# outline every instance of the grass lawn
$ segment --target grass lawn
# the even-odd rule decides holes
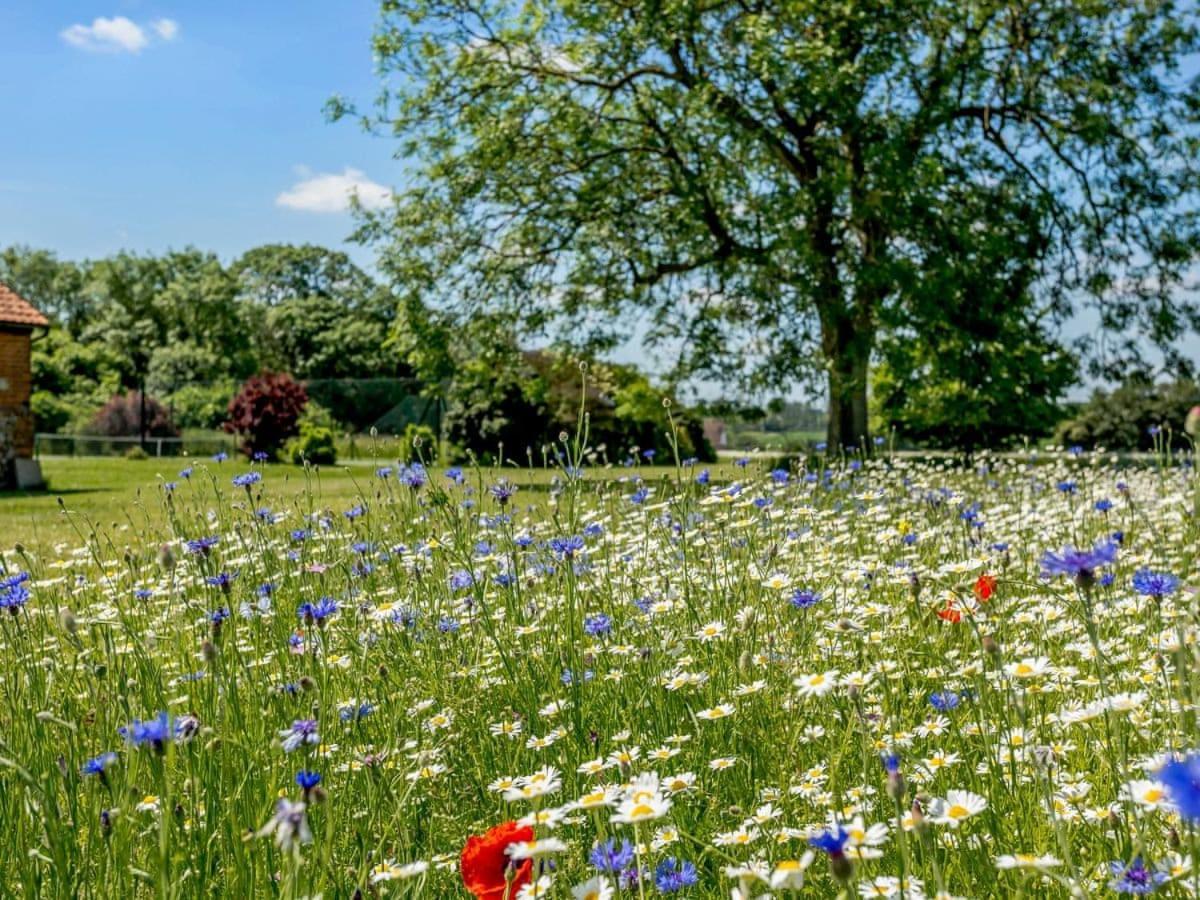
[[[190,484],[178,489],[212,491],[214,482],[227,492],[232,477],[250,470],[248,463],[232,459],[222,463],[176,457],[136,460],[113,457],[46,457],[41,460],[48,489],[36,492],[0,492],[0,550],[11,550],[17,542],[38,553],[55,555],[78,546],[95,530],[104,542],[119,550],[149,525],[156,534],[164,522],[163,483],[179,480],[179,471],[189,464],[195,468]],[[277,511],[302,502],[307,507],[342,511],[361,501],[369,502],[379,487],[373,460],[359,460],[307,472],[298,466],[282,464],[261,465],[267,492],[262,502]],[[521,488],[515,499],[521,508],[545,504],[554,473],[551,469],[482,469],[468,479],[485,487],[504,476]],[[613,466],[594,470],[592,477],[611,479],[632,478],[635,472],[649,482],[676,476],[675,468],[663,466],[631,468]],[[714,477],[731,478],[736,469],[728,463],[710,465]],[[438,478],[446,467],[436,467],[433,471]]]

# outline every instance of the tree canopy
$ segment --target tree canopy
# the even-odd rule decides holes
[[[1177,361],[1176,340],[1198,321],[1197,307],[1180,283],[1197,247],[1196,89],[1180,75],[1179,62],[1197,48],[1195,9],[1164,0],[990,0],[681,0],[615,4],[593,0],[416,0],[405,4],[385,0],[374,47],[385,89],[365,124],[400,137],[411,175],[394,208],[367,217],[361,236],[385,245],[383,266],[399,287],[443,308],[505,310],[533,329],[598,348],[634,333],[679,350],[678,375],[706,374],[778,391],[798,379],[827,378],[831,443],[866,440],[868,366],[881,332],[896,320],[929,320],[943,299],[913,288],[940,273],[974,271],[977,237],[1022,216],[1038,239],[1012,246],[1035,266],[1029,296],[1056,322],[1086,303],[1095,304],[1108,339],[1084,347],[1097,369],[1114,368],[1140,352],[1144,335]],[[332,113],[350,114],[354,106],[339,99]]]

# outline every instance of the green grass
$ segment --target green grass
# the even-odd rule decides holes
[[[191,460],[175,457],[139,460],[110,457],[44,457],[41,461],[47,489],[33,492],[0,491],[0,549],[8,550],[18,543],[39,553],[56,555],[62,547],[78,545],[95,530],[109,547],[126,547],[146,529],[158,530],[163,527],[162,485],[179,481],[179,472],[187,465],[195,466],[194,478],[227,488],[233,476],[250,470],[250,464],[235,458],[219,464],[207,459]],[[286,508],[297,503],[338,512],[361,500],[371,501],[379,489],[373,475],[377,462],[362,458],[306,472],[303,468],[282,463],[258,467],[270,481],[277,504]],[[480,470],[479,475],[488,483],[503,475],[520,487],[516,502],[523,507],[536,507],[545,501],[554,470],[506,468]],[[639,467],[640,476],[654,482],[673,475],[672,467]],[[598,470],[601,478],[628,478],[631,471],[621,466]],[[708,467],[719,477],[727,477],[735,469],[728,464]],[[437,479],[445,467],[431,467]]]

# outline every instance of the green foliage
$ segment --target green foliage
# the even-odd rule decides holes
[[[149,455],[147,451],[141,447],[136,445],[129,448],[124,452],[123,457],[128,460],[140,461],[148,459]]]
[[[0,252],[0,282],[6,285],[30,302],[53,322],[75,332],[87,315],[87,298],[82,290],[84,275],[82,267],[72,262],[58,260],[53,252],[21,246],[11,246]]]
[[[673,450],[665,400],[672,400],[670,393],[657,389],[632,366],[592,362],[585,367],[577,356],[549,351],[520,351],[512,340],[500,344],[494,339],[481,353],[461,360],[447,387],[448,405],[444,421],[447,440],[460,453],[469,449],[480,460],[497,460],[502,446],[505,459],[541,462],[543,450],[552,456],[561,447],[560,434],[575,435],[582,413],[586,418],[588,445],[610,459],[622,459],[636,452],[652,450],[659,461],[671,462]],[[671,406],[680,458],[714,459],[714,452],[704,439],[700,420],[676,403]],[[459,343],[460,352],[472,355],[472,347]]]
[[[436,461],[439,455],[438,436],[430,426],[410,423],[406,426],[400,442],[399,456],[402,461],[413,462],[418,460],[426,464],[430,464]]]
[[[216,429],[226,420],[230,401],[237,392],[238,384],[231,380],[219,380],[212,384],[189,384],[176,390],[166,398],[167,405],[171,410],[174,421],[182,428],[206,429]]]
[[[1185,421],[1191,409],[1200,403],[1200,385],[1188,378],[1160,384],[1144,377],[1127,381],[1111,392],[1096,390],[1071,418],[1061,423],[1055,433],[1055,441],[1065,445],[1079,445],[1087,448],[1102,447],[1112,450],[1150,450],[1165,443],[1180,449],[1188,444],[1183,430]]]
[[[35,430],[39,432],[58,432],[64,430],[72,422],[85,420],[95,412],[95,405],[72,400],[52,392],[43,390],[36,390],[31,393],[30,405],[34,418]]]
[[[375,375],[397,374],[398,370],[396,354],[385,346],[389,325],[383,317],[362,312],[352,313],[338,299],[323,297],[288,298],[265,312],[262,336],[262,358],[267,365],[291,371],[301,379],[353,378],[368,373]]]
[[[14,246],[0,252],[0,277],[47,313],[57,324],[33,345],[34,392],[39,394],[37,428],[52,431],[86,419],[114,393],[144,388],[180,407],[180,422],[193,427],[210,427],[219,418],[216,409],[233,395],[231,387],[262,367],[290,372],[299,378],[374,378],[407,374],[398,352],[388,345],[396,301],[343,253],[310,246],[267,245],[250,251],[228,268],[215,255],[191,249],[155,257],[125,253],[88,263],[59,262],[50,252]],[[353,397],[341,411],[348,422],[355,418]],[[419,312],[410,310],[412,322],[419,321]]]
[[[909,315],[879,343],[880,362],[874,376],[872,399],[876,416],[904,442],[970,451],[985,447],[1005,448],[1025,437],[1037,439],[1048,435],[1062,416],[1059,400],[1077,379],[1078,361],[1049,335],[1026,290],[1029,275],[1020,262],[1005,265],[1006,242],[1000,240],[978,254],[978,270],[965,272],[960,268],[926,282],[918,290],[930,293],[927,302]]]
[[[1115,365],[1139,351],[1139,332],[1174,354],[1178,340],[1200,317],[1193,295],[1176,289],[1197,249],[1196,95],[1179,64],[1198,48],[1195,7],[1133,0],[1000,4],[978,0],[903,0],[889,4],[774,0],[756,5],[692,0],[651,6],[551,0],[536,6],[416,0],[385,4],[373,52],[387,87],[368,123],[401,139],[398,154],[415,163],[397,204],[365,218],[360,237],[381,243],[383,271],[421,306],[445,308],[465,323],[482,311],[521,318],[532,332],[604,349],[636,333],[679,350],[677,375],[699,373],[764,389],[795,379],[828,379],[831,442],[862,442],[867,430],[867,365],[886,320],[931,299],[912,287],[947,270],[976,270],[979,234],[1010,235],[1006,214],[994,223],[993,208],[1021,208],[1037,240],[1013,243],[1010,252],[1037,260],[1037,291],[1059,315],[1092,302],[1122,351],[1098,361]],[[355,112],[339,100],[334,115]]]
[[[332,465],[337,461],[336,439],[334,431],[327,427],[304,422],[300,427],[298,436],[287,441],[284,453],[285,457],[295,464]]]

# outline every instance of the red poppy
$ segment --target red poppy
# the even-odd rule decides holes
[[[520,826],[511,821],[494,826],[481,836],[473,835],[469,837],[461,853],[460,870],[465,887],[478,900],[502,900],[506,897],[514,898],[520,889],[531,881],[532,859],[523,861],[508,878],[510,861],[505,851],[510,844],[534,840],[534,832],[531,826]]]
[[[976,581],[973,588],[974,595],[981,602],[985,602],[989,600],[995,591],[997,584],[995,576],[987,574],[982,574]]]
[[[937,612],[937,616],[944,621],[952,623],[957,623],[961,621],[962,617],[962,612],[952,602],[948,602],[946,606]]]

